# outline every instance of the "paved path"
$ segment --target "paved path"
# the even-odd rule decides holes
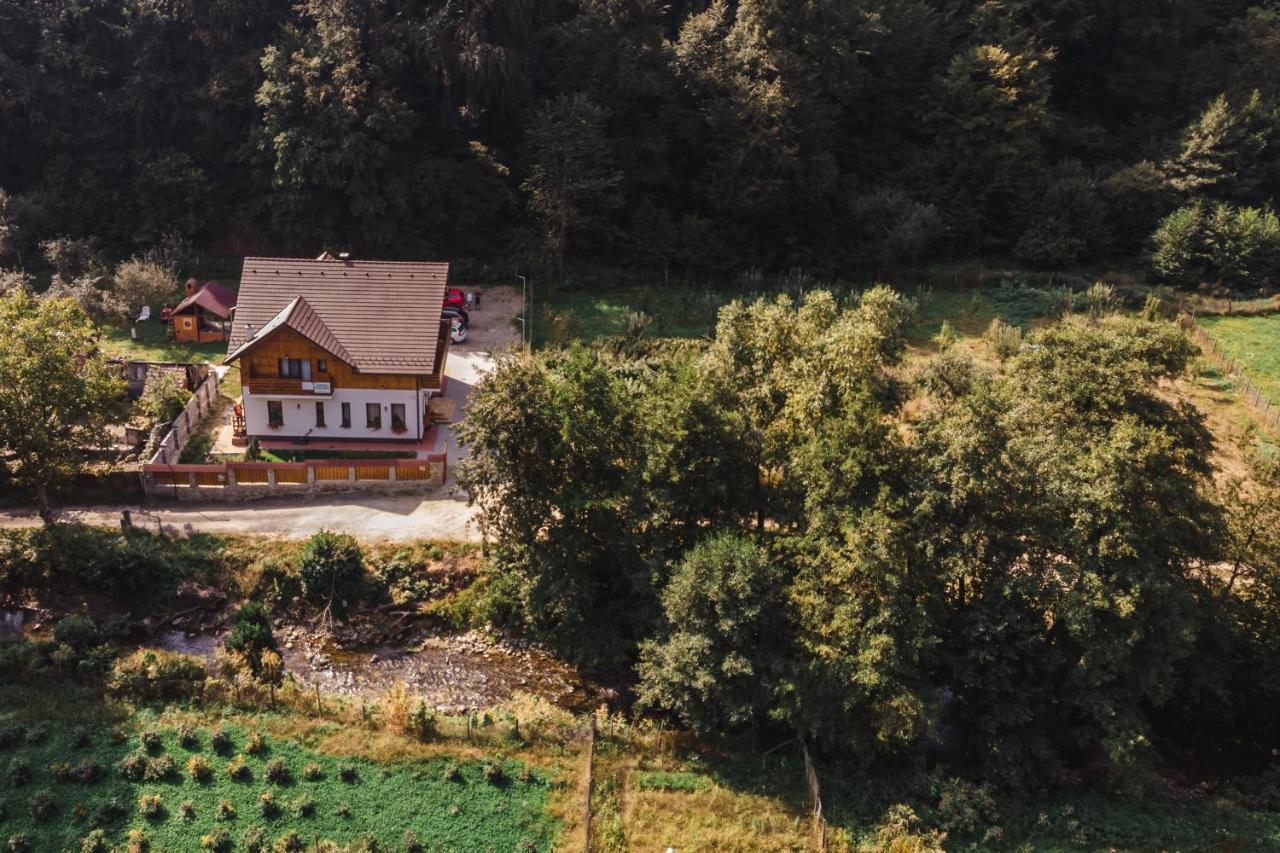
[[[307,499],[261,500],[242,503],[174,504],[145,508],[134,505],[70,508],[60,511],[61,519],[99,526],[118,526],[123,509],[133,510],[136,525],[153,529],[158,521],[168,531],[271,535],[291,539],[304,539],[320,529],[349,533],[365,541],[410,541],[420,539],[479,542],[479,534],[472,522],[473,513],[464,500],[447,489],[430,495],[385,495],[349,494],[322,495]],[[5,513],[0,513],[0,528],[36,527],[41,523],[34,514]]]

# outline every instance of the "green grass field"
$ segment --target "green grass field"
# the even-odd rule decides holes
[[[1248,375],[1274,403],[1280,403],[1280,314],[1248,316],[1202,316],[1199,322],[1215,339],[1228,354],[1238,361]]]
[[[107,326],[102,328],[102,344],[104,352],[135,360],[157,362],[198,363],[208,362],[221,363],[227,352],[227,345],[223,343],[208,343],[204,344],[180,343],[171,338],[168,327],[157,319],[153,319],[137,324],[138,336],[137,340],[132,339],[129,327]]]
[[[215,750],[209,728],[194,729],[194,739],[184,744],[175,729],[153,728],[159,743],[148,749],[141,740],[142,726],[54,721],[18,723],[0,716],[0,802],[0,843],[25,838],[31,851],[80,850],[83,838],[100,828],[112,849],[121,849],[130,830],[141,829],[153,850],[252,849],[244,840],[258,835],[270,846],[292,832],[304,841],[308,850],[317,838],[344,844],[369,836],[382,849],[405,849],[406,831],[427,849],[470,850],[545,850],[551,843],[555,827],[545,811],[550,788],[544,776],[515,762],[501,762],[501,775],[486,774],[483,762],[460,762],[452,773],[448,759],[388,764],[321,754],[284,740],[264,737],[264,750],[248,755],[249,731],[229,726],[230,746]],[[127,779],[120,764],[131,755],[149,764],[148,779]],[[195,779],[187,766],[195,756],[204,759],[212,771],[207,781]],[[266,779],[266,768],[273,761],[283,762],[288,778]],[[242,758],[247,770],[241,778],[232,778],[227,765]],[[143,814],[144,797],[156,795],[160,802],[151,814]],[[5,690],[0,702],[21,701],[20,691]],[[212,840],[225,833],[227,846],[217,847]]]

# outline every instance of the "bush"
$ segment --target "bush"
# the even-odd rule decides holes
[[[184,820],[191,821],[195,819],[196,813],[195,805],[193,801],[188,800],[180,803],[179,808],[179,813]]]
[[[234,780],[243,782],[252,779],[252,770],[246,763],[243,756],[237,754],[227,765],[227,772],[229,777]]]
[[[107,839],[105,832],[101,829],[94,829],[87,836],[81,839],[79,847],[81,853],[112,853],[112,849],[110,844]]]
[[[311,537],[304,548],[299,567],[304,593],[314,603],[327,606],[338,616],[345,615],[348,604],[360,600],[363,577],[363,556],[358,542],[351,536],[322,530]]]
[[[71,729],[71,742],[74,747],[79,748],[83,748],[91,745],[91,733],[89,728],[85,726],[76,726]]]
[[[173,776],[176,770],[174,760],[167,755],[148,759],[143,775],[143,781],[163,781]]]
[[[144,778],[150,758],[140,750],[127,756],[119,762],[118,767],[124,777],[131,781],[140,781]]]
[[[57,810],[57,804],[51,791],[43,790],[35,795],[30,804],[29,810],[32,820],[38,823],[46,822],[53,817]]]
[[[248,663],[255,676],[260,672],[262,653],[267,650],[276,651],[277,646],[266,609],[261,603],[250,601],[241,606],[236,612],[233,618],[232,626],[224,641],[224,645],[228,650],[240,653]]]
[[[29,835],[26,833],[19,832],[9,836],[8,840],[7,849],[10,853],[31,853],[34,849],[33,843]]]
[[[350,806],[345,802],[341,802],[335,809],[335,813],[337,816],[345,818],[350,816]]]
[[[10,762],[7,774],[7,778],[11,787],[21,787],[29,783],[32,777],[32,773],[30,765],[25,759],[15,758]]]
[[[303,778],[309,781],[321,781],[324,777],[323,767],[316,763],[312,762],[305,765],[302,772]]]
[[[230,735],[219,726],[212,731],[210,738],[211,747],[217,754],[224,755],[229,753],[233,749],[233,744]]]
[[[52,728],[51,724],[47,721],[41,721],[30,727],[27,731],[25,737],[26,744],[35,745],[42,744],[47,740]]]
[[[505,780],[505,774],[500,764],[491,759],[485,761],[483,768],[483,773],[485,781],[495,785],[500,783]]]
[[[1169,283],[1185,285],[1214,282],[1237,286],[1269,282],[1280,276],[1280,218],[1269,208],[1235,207],[1222,203],[1209,207],[1201,202],[1176,210],[1164,219],[1152,237],[1151,265],[1156,274]]]
[[[260,814],[265,818],[271,818],[278,814],[279,808],[276,802],[274,793],[270,791],[265,791],[260,794],[258,806]]]
[[[164,816],[165,811],[162,799],[160,795],[153,793],[142,795],[138,801],[138,811],[145,818],[152,820],[158,820]]]
[[[217,827],[208,833],[201,836],[200,843],[201,849],[215,853],[230,853],[233,846],[229,832],[225,828]]]
[[[247,828],[242,838],[242,846],[245,853],[267,853],[270,848],[270,842],[264,829],[256,823]]]
[[[177,735],[179,743],[183,748],[190,750],[194,750],[199,748],[199,739],[197,731],[191,726],[185,723],[178,726],[177,731]]]
[[[78,762],[71,771],[71,776],[72,780],[81,784],[91,784],[96,783],[101,776],[102,769],[97,761],[91,758],[86,758]]]
[[[234,805],[231,801],[224,799],[220,799],[217,809],[219,818],[225,820],[233,820],[236,816],[236,809]]]
[[[109,825],[123,818],[127,813],[124,803],[119,798],[113,798],[99,804],[92,819],[92,826],[101,827]]]
[[[127,834],[127,838],[126,853],[145,853],[151,848],[144,829],[136,827],[130,829]]]
[[[350,783],[355,783],[358,779],[358,774],[357,769],[354,765],[348,764],[344,764],[339,767],[339,777],[343,782]]]
[[[212,779],[213,773],[212,767],[208,761],[202,755],[193,755],[188,759],[187,766],[188,774],[192,780],[201,783],[207,783]]]
[[[983,336],[997,358],[1002,361],[1009,359],[1018,353],[1022,346],[1022,334],[1020,328],[1008,324],[999,318],[994,318]]]
[[[316,809],[316,801],[307,795],[296,799],[292,803],[292,810],[297,817],[304,818],[308,818],[313,817]]]
[[[142,699],[189,700],[198,696],[202,689],[207,674],[202,662],[189,656],[161,651],[141,649],[115,662],[109,686],[113,692]]]
[[[948,833],[971,834],[981,827],[996,823],[999,818],[991,784],[975,784],[959,778],[951,778],[942,785],[937,810],[939,827]]]
[[[154,752],[158,751],[162,748],[163,744],[159,734],[152,730],[145,730],[140,735],[140,740],[143,748],[149,752]]]
[[[462,780],[461,770],[457,764],[453,762],[449,762],[445,766],[443,773],[443,779],[447,782],[458,782]]]
[[[289,769],[283,760],[279,758],[273,758],[266,762],[264,769],[264,778],[268,781],[277,784],[288,784],[291,780],[291,774]]]
[[[266,744],[260,733],[253,731],[248,735],[244,749],[247,754],[254,755],[260,755],[266,752]]]
[[[273,853],[304,853],[307,848],[307,843],[297,831],[290,831],[277,839],[272,848]]]

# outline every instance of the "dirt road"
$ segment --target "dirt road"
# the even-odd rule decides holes
[[[444,492],[428,496],[326,495],[310,499],[264,500],[232,505],[226,503],[165,505],[148,508],[127,505],[62,509],[60,518],[97,526],[117,526],[123,509],[133,510],[136,525],[154,530],[157,523],[174,533],[193,532],[255,534],[302,540],[320,529],[349,533],[365,541],[410,541],[420,539],[459,541],[479,541],[479,535],[471,521],[473,513],[461,498]],[[41,523],[33,514],[4,513],[0,515],[0,528],[35,527]]]

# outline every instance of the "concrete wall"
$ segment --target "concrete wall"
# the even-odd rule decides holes
[[[180,501],[241,500],[269,497],[284,497],[323,493],[345,492],[390,494],[426,492],[443,486],[447,478],[447,459],[442,455],[423,460],[319,460],[307,463],[225,463],[218,465],[145,465],[142,476],[145,491],[150,497]],[[295,477],[303,482],[292,482]]]
[[[414,390],[348,389],[338,388],[329,396],[304,395],[298,396],[244,394],[243,398],[247,435],[263,438],[293,438],[305,436],[317,439],[417,440],[423,437],[423,413],[425,405]],[[391,403],[399,403],[405,406],[406,433],[398,433],[391,431]],[[366,403],[378,403],[382,410],[382,427],[376,430],[366,427]],[[275,430],[269,426],[267,401],[281,401],[284,425]],[[345,402],[351,405],[351,427],[341,427],[341,404]],[[316,402],[323,402],[325,407],[325,427],[316,427]]]

